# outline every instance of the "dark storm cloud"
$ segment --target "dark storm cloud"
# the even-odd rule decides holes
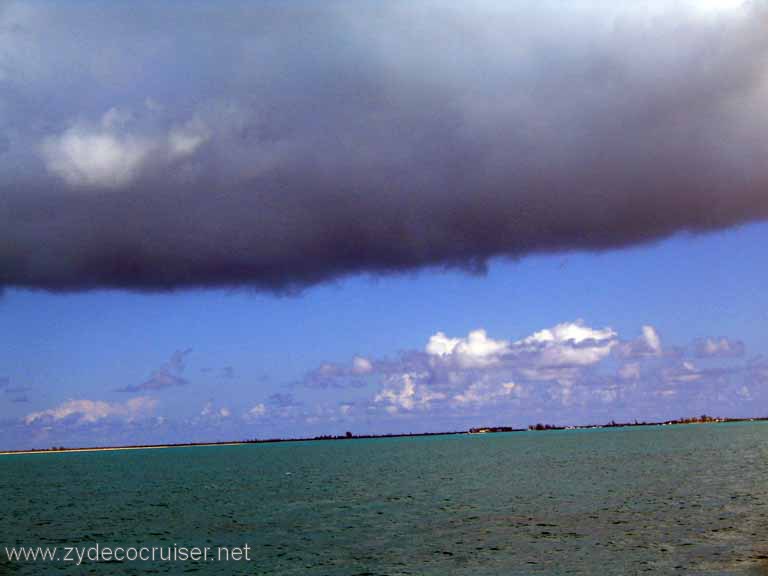
[[[766,10],[762,2],[716,11],[717,2],[507,3],[484,0],[474,3],[311,1],[291,4],[269,0],[258,3],[4,3],[0,9],[0,230],[0,285],[58,290],[81,290],[105,287],[145,290],[244,285],[281,292],[355,273],[390,273],[430,266],[480,270],[491,257],[520,257],[536,252],[613,249],[685,231],[699,233],[768,217],[768,118],[763,111],[768,98]]]

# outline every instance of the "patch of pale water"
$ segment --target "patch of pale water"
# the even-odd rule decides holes
[[[56,546],[251,546],[251,562],[163,562],[87,563],[80,567],[62,562],[10,562],[0,553],[0,574],[82,573],[107,574],[176,573],[314,575],[468,575],[655,574],[768,575],[768,424],[755,423],[362,440],[135,451],[6,456],[0,459],[0,492],[4,499],[0,525],[0,546]]]

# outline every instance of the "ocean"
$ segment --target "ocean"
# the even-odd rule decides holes
[[[718,574],[768,574],[768,423],[738,423],[632,428],[306,442],[145,450],[0,456],[0,574],[264,574],[315,576],[412,575]],[[106,561],[74,560],[94,547],[132,549],[207,549],[216,557],[205,560]],[[8,551],[22,546],[56,551],[57,560],[9,560]],[[247,547],[249,559],[226,559],[226,552]]]

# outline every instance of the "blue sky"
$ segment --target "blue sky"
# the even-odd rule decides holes
[[[0,320],[6,336],[0,344],[0,448],[207,440],[320,434],[451,430],[486,424],[523,426],[541,421],[563,424],[680,417],[704,412],[727,416],[765,415],[768,362],[763,334],[767,301],[762,249],[768,233],[768,64],[768,2],[729,0],[518,1],[332,0],[62,2],[0,2]]]
[[[10,392],[0,397],[0,418],[6,422],[5,448],[71,441],[105,441],[214,439],[268,436],[270,432],[297,435],[321,433],[433,430],[486,423],[523,425],[541,420],[580,423],[616,418],[662,418],[690,414],[687,404],[698,393],[694,390],[674,398],[657,397],[650,405],[564,404],[555,400],[534,404],[538,412],[501,402],[444,418],[449,409],[439,404],[398,414],[378,413],[370,417],[314,414],[318,407],[348,402],[370,403],[385,384],[377,374],[362,388],[310,388],[304,377],[325,363],[349,364],[355,356],[370,359],[394,359],[405,350],[423,351],[429,338],[440,330],[450,337],[462,337],[481,327],[494,339],[518,340],[543,329],[580,319],[593,329],[613,328],[624,341],[638,338],[644,325],[654,326],[664,348],[691,347],[696,339],[724,337],[744,343],[744,353],[727,360],[728,365],[740,365],[765,352],[764,329],[768,307],[765,270],[759,265],[768,230],[762,223],[702,236],[682,235],[656,244],[596,254],[576,253],[531,257],[513,262],[495,260],[484,276],[437,270],[379,278],[355,277],[308,289],[298,295],[279,297],[242,290],[186,291],[160,295],[102,291],[63,295],[10,289],[0,302],[7,343],[0,350],[0,364]],[[93,422],[80,421],[82,413],[44,423],[17,424],[27,415],[59,407],[74,399],[120,404],[135,396],[152,397],[158,404],[135,417],[166,420],[152,431],[134,429],[119,412]],[[179,373],[184,385],[130,393],[115,390],[143,383],[178,350],[188,350]],[[248,419],[247,412],[276,394],[291,395],[300,408],[296,413]],[[711,413],[751,416],[764,415],[764,404],[737,397],[732,405],[711,398],[704,404]],[[227,417],[201,417],[208,404],[208,412],[226,410]],[[649,374],[645,387],[659,388],[658,375]],[[754,397],[765,381],[748,382]],[[748,381],[750,377],[739,371],[728,380]]]

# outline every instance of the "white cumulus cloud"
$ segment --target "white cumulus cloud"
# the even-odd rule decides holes
[[[268,412],[266,407],[264,403],[259,403],[255,405],[248,411],[247,416],[251,418],[259,418],[264,416]]]
[[[500,383],[481,381],[472,383],[468,388],[461,393],[454,396],[453,400],[459,405],[473,404],[478,405],[483,405],[492,403],[501,398],[507,397],[520,392],[520,387],[513,382],[504,382]]]
[[[373,371],[373,366],[370,360],[366,358],[357,356],[358,357],[353,358],[351,372],[358,375],[367,374]]]
[[[154,409],[157,403],[155,399],[141,396],[130,399],[123,403],[112,403],[103,401],[83,399],[67,401],[54,408],[31,413],[24,418],[24,422],[29,425],[39,422],[46,423],[53,423],[65,420],[73,419],[77,425],[94,423],[112,417],[117,417],[124,420],[131,421],[151,413]]]
[[[409,411],[428,408],[432,401],[445,399],[446,393],[433,391],[425,384],[419,382],[424,375],[406,373],[396,377],[390,378],[388,385],[375,396],[374,403],[385,403],[387,411],[394,414],[401,410]]]
[[[528,337],[515,343],[515,348],[531,350],[537,354],[536,362],[538,366],[548,368],[560,366],[585,366],[598,363],[609,355],[612,349],[618,342],[617,333],[610,328],[596,329],[586,326],[581,319],[574,322],[568,322],[559,324],[552,328],[539,331]]]
[[[643,325],[640,337],[632,341],[623,343],[619,350],[620,354],[625,357],[630,358],[657,357],[663,354],[661,339],[656,329],[650,325]]]
[[[720,358],[739,357],[744,355],[745,351],[745,347],[742,341],[728,339],[729,338],[706,338],[696,342],[695,347],[697,356],[703,358]]]
[[[498,362],[500,357],[509,350],[509,342],[502,340],[495,340],[488,337],[485,330],[480,329],[470,332],[466,338],[449,338],[441,331],[430,337],[426,347],[427,354],[443,359],[453,359],[460,365],[466,367],[483,366]]]

